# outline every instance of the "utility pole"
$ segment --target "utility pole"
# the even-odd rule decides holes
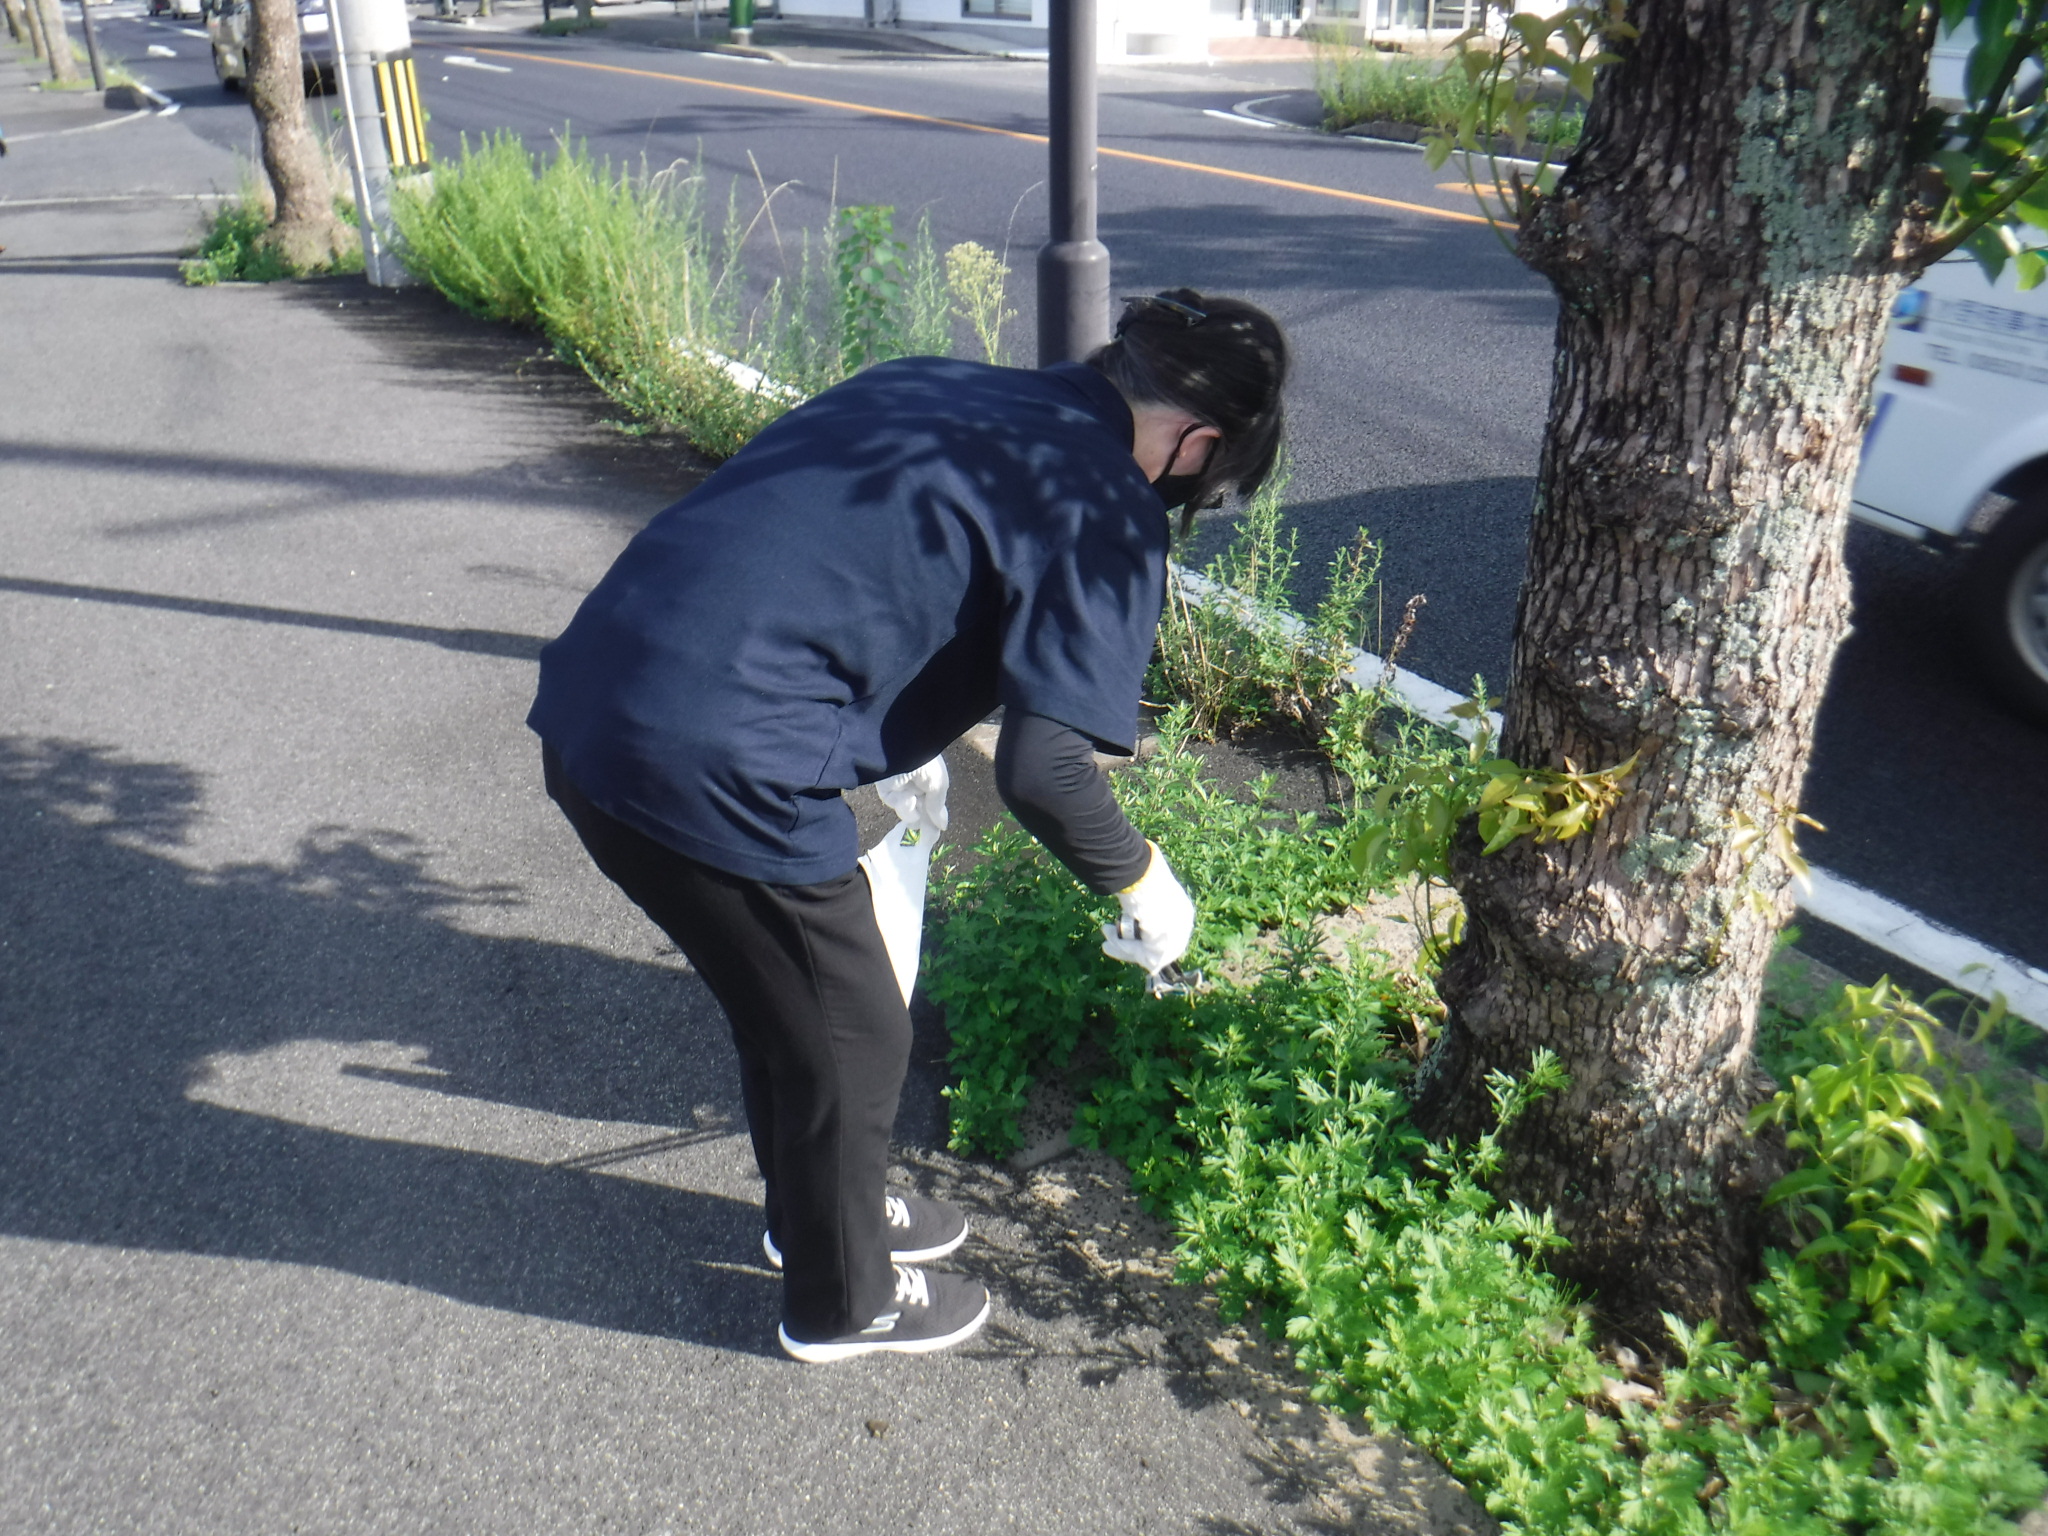
[[[330,11],[337,70],[368,282],[377,287],[399,287],[412,280],[392,249],[391,190],[394,170],[423,168],[427,161],[423,121],[411,55],[409,20],[404,0],[331,0]]]
[[[1109,254],[1097,236],[1097,0],[1050,0],[1049,153],[1050,241],[1038,252],[1038,364],[1080,359],[1109,340]]]
[[[95,89],[101,91],[106,89],[106,77],[90,6],[91,0],[80,0],[82,24],[86,39],[89,59]]]

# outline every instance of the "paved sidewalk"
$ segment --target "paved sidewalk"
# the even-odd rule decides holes
[[[901,1129],[903,1179],[966,1201],[982,1237],[957,1257],[998,1295],[987,1333],[953,1355],[804,1368],[774,1349],[778,1280],[760,1264],[758,1202],[722,1020],[702,986],[590,866],[539,790],[535,745],[522,726],[536,655],[633,530],[703,472],[686,451],[608,429],[605,402],[525,335],[467,320],[429,293],[373,293],[359,280],[190,290],[175,275],[204,199],[237,182],[235,159],[156,114],[20,144],[0,174],[0,960],[0,1528],[12,1532],[1044,1532],[1446,1532],[1487,1528],[1433,1463],[1278,1393],[1268,1352],[1214,1335],[1104,1164],[1069,1157],[1027,1177],[942,1154],[941,1043],[926,1019]],[[24,119],[26,74],[0,63],[0,123]],[[963,751],[967,822],[993,810]]]

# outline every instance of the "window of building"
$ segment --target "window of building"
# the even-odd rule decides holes
[[[990,18],[1028,21],[1032,19],[1032,0],[962,0],[962,16],[968,18]]]

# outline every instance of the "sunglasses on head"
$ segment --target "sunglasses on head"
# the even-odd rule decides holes
[[[1161,294],[1152,296],[1139,296],[1126,298],[1127,310],[1116,326],[1115,334],[1121,336],[1126,328],[1148,312],[1161,312],[1178,319],[1184,327],[1193,328],[1210,319],[1207,312]]]

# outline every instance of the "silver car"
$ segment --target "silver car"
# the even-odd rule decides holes
[[[251,72],[251,0],[203,0],[207,32],[217,77],[227,91],[240,91]],[[326,0],[296,0],[306,91],[313,93],[332,76],[334,65],[333,37]]]

